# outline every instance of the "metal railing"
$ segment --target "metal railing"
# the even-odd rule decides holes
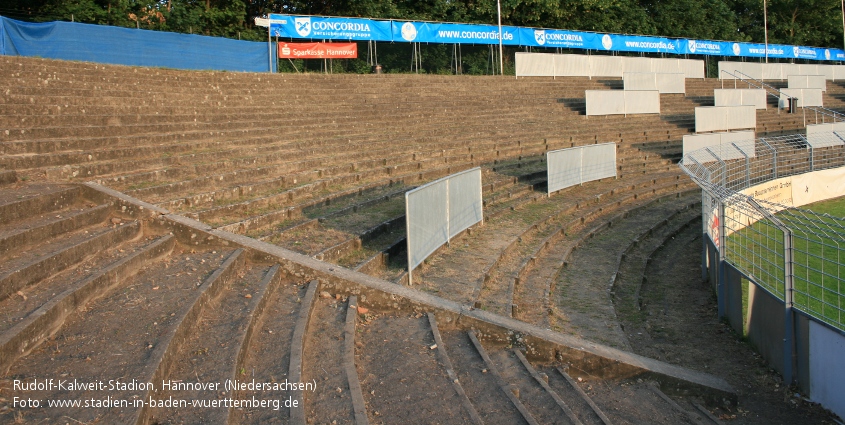
[[[708,234],[724,260],[763,289],[783,301],[786,305],[845,333],[845,219],[792,206],[811,198],[811,183],[798,177],[809,172],[845,167],[845,142],[835,133],[813,134],[812,140],[799,134],[751,140],[692,152],[684,157],[681,167],[702,189],[703,231]]]
[[[781,90],[762,81],[749,76],[741,71],[736,70],[732,73],[726,70],[721,70],[721,72],[733,78],[734,82],[734,88],[736,88],[736,81],[739,80],[751,87],[764,90],[768,96],[772,96],[777,100],[778,112],[781,111],[780,100],[785,97],[788,102],[794,102],[799,99],[785,94]],[[845,114],[839,112],[831,109],[817,106],[802,106],[804,124],[806,127],[807,121],[806,109],[814,112],[815,123],[819,124],[819,119],[821,116],[821,123],[826,123],[828,118],[833,122],[845,122]],[[724,89],[724,78],[721,82]]]

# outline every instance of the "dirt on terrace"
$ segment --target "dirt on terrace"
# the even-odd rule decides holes
[[[620,314],[619,319],[634,353],[722,377],[738,392],[738,404],[736,408],[721,407],[712,413],[727,424],[832,424],[839,423],[834,415],[815,403],[810,402],[797,388],[784,385],[782,377],[767,365],[765,361],[742,336],[717,318],[716,298],[710,283],[701,279],[701,223],[699,218],[675,236],[669,239],[664,246],[651,254],[652,259],[645,271],[647,279],[640,290],[641,310],[635,314]]]

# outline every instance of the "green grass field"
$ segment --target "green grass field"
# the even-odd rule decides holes
[[[845,217],[845,205],[845,197],[806,206],[799,210],[785,210],[775,216],[793,231],[794,303],[797,308],[845,331]],[[731,234],[726,239],[726,258],[739,269],[756,280],[758,284],[779,297],[784,299],[785,263],[783,244],[783,232],[769,220],[764,219]],[[817,214],[829,214],[830,218]]]

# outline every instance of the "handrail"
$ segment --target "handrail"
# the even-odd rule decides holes
[[[781,90],[754,78],[738,70],[734,70],[735,74],[725,70],[720,71],[747,84],[756,88],[765,90],[768,95],[773,96],[780,100],[781,96],[785,97],[791,101],[799,99],[785,94]],[[824,117],[830,117],[834,122],[839,121],[845,121],[845,114],[823,107],[812,106],[802,107],[804,110],[808,109],[816,113],[816,121],[818,124],[818,115],[822,115],[822,122],[824,122]],[[805,117],[804,121],[806,126],[806,110],[804,113]],[[780,102],[777,107],[780,109]],[[774,90],[777,94],[772,93]],[[747,78],[742,78],[742,76]],[[741,76],[736,75],[740,74]]]
[[[809,106],[805,108],[816,112],[816,122],[818,125],[818,114],[822,115],[822,121],[824,124],[824,117],[826,116],[832,118],[833,122],[840,121],[845,121],[845,114],[827,108],[821,107],[809,107]]]
[[[765,90],[767,88],[778,93],[776,95],[767,90],[767,93],[780,99],[781,96],[785,96],[789,99],[797,99],[784,93],[779,89],[767,84],[761,80],[758,80],[740,71],[735,70],[735,72],[743,76],[744,76],[753,81],[760,83],[759,89],[760,88]],[[745,82],[747,81],[745,79],[739,78]],[[750,82],[747,83],[751,84]]]
[[[765,91],[766,95],[774,97],[777,101],[777,106],[778,114],[781,108],[780,103],[781,96],[785,96],[789,99],[794,99],[794,98],[783,93],[778,89],[761,81],[747,75],[737,70],[733,70],[738,74],[744,75],[747,79],[741,77],[726,70],[720,70],[721,72],[733,77],[734,81],[739,80],[749,85]],[[722,80],[722,86],[724,89],[724,80]],[[777,94],[771,93],[776,90]]]

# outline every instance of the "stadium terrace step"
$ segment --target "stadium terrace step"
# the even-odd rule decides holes
[[[686,412],[711,410],[734,394],[722,380],[566,335],[586,331],[560,294],[561,282],[549,280],[541,270],[590,276],[581,254],[602,245],[615,266],[585,297],[605,303],[594,309],[603,315],[615,307],[607,290],[612,272],[622,280],[649,271],[648,261],[614,262],[632,239],[651,229],[654,241],[665,239],[688,218],[693,186],[674,165],[682,153],[681,138],[694,130],[694,107],[711,103],[718,80],[687,80],[687,95],[661,96],[663,115],[584,117],[584,90],[621,89],[621,79],[540,79],[399,75],[266,75],[134,68],[0,56],[0,80],[5,84],[0,126],[0,166],[20,180],[0,187],[0,280],[39,264],[53,268],[0,299],[0,364],[3,392],[8,378],[31,380],[59,376],[90,380],[129,379],[180,384],[223,380],[314,383],[314,390],[262,394],[262,398],[297,400],[303,408],[170,409],[161,404],[129,405],[110,409],[0,410],[0,422],[52,422],[65,416],[84,423],[268,423],[393,422],[424,417],[442,423],[700,423]],[[459,236],[415,272],[415,287],[400,286],[365,274],[400,282],[406,270],[402,193],[418,185],[475,166],[482,167],[486,222]],[[588,183],[547,197],[544,190],[546,151],[601,142],[616,142],[619,178]],[[224,393],[188,385],[115,392],[113,398],[155,400],[250,398],[248,389]],[[773,132],[801,128],[804,119],[771,109],[758,113],[758,128]],[[678,386],[709,403],[702,410],[695,399],[655,392],[650,379],[670,382],[666,392]],[[92,196],[95,185],[59,185],[94,180],[121,192]],[[68,398],[67,391],[32,394],[40,398]],[[593,338],[614,343],[612,329]],[[60,259],[65,251],[77,251],[66,266]],[[626,323],[607,314],[611,329]],[[842,86],[826,94],[835,100]]]
[[[426,290],[468,305],[474,305],[481,295],[481,291],[488,283],[495,265],[504,257],[512,258],[512,246],[533,223],[546,217],[557,215],[556,211],[571,212],[571,207],[597,199],[612,206],[612,200],[630,195],[629,190],[642,193],[644,197],[652,196],[655,185],[667,185],[665,190],[676,190],[677,174],[673,172],[666,176],[666,180],[635,177],[612,180],[608,183],[589,182],[582,187],[593,190],[572,192],[573,197],[554,195],[548,199],[545,194],[540,195],[535,202],[527,203],[528,196],[521,206],[496,215],[494,219],[488,218],[483,226],[476,230],[471,237],[465,235],[451,245],[461,248],[445,250],[431,257],[416,275],[420,286]],[[507,298],[508,282],[497,292],[496,298]],[[504,307],[508,299],[502,299],[497,305]],[[509,314],[502,309],[499,314]],[[467,268],[468,263],[475,265]],[[455,273],[458,268],[463,271]]]
[[[627,338],[621,329],[609,292],[608,282],[611,282],[618,268],[615,258],[625,249],[626,242],[634,239],[645,229],[652,228],[655,224],[676,213],[680,205],[687,205],[690,201],[689,196],[665,202],[657,203],[650,207],[632,211],[624,220],[613,224],[614,231],[598,234],[571,255],[565,268],[560,269],[551,279],[551,301],[556,314],[552,317],[552,328],[565,326],[572,331],[617,347],[629,347]],[[588,292],[584,288],[594,288]],[[603,327],[599,328],[599,323],[604,323]]]
[[[223,285],[218,296],[209,300],[207,305],[195,320],[196,324],[177,350],[175,345],[171,365],[163,375],[164,380],[177,384],[156,394],[158,399],[213,400],[223,393],[230,394],[229,390],[208,387],[199,389],[196,385],[177,385],[181,383],[224,383],[228,379],[235,380],[248,378],[246,370],[232,370],[239,356],[247,355],[241,352],[243,339],[257,307],[271,284],[276,291],[281,284],[277,266],[266,264],[249,264],[241,267],[231,279]],[[152,408],[148,415],[155,422],[225,423],[230,411],[226,409],[199,407],[183,409],[163,408]],[[286,332],[280,331],[280,336]]]

